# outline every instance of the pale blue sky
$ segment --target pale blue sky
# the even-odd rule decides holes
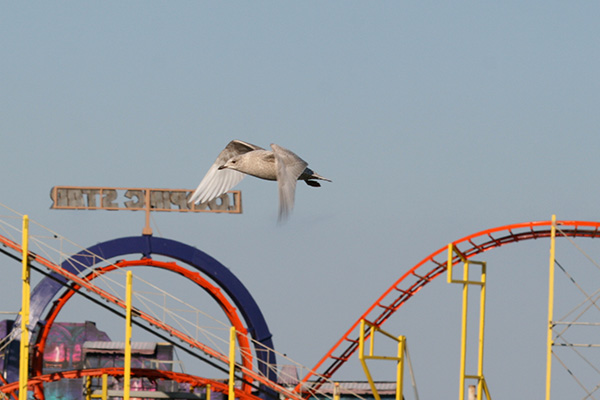
[[[243,191],[244,215],[154,214],[155,233],[196,246],[225,264],[244,282],[263,310],[278,350],[311,367],[382,292],[406,270],[448,242],[480,230],[506,224],[551,218],[598,220],[597,156],[600,149],[600,52],[599,5],[594,2],[405,2],[107,2],[3,3],[0,7],[0,91],[3,185],[0,202],[19,211],[86,247],[111,238],[141,234],[143,213],[52,211],[48,193],[54,185],[176,188],[194,188],[227,142],[235,138],[267,147],[272,141],[297,152],[316,171],[334,181],[318,189],[298,184],[295,210],[285,226],[277,226],[277,193],[275,184],[248,178],[237,187]],[[490,309],[488,361],[492,397],[541,397],[543,392],[548,242],[503,248],[491,256]],[[451,398],[457,393],[460,290],[439,281],[419,294],[403,318],[401,310],[390,322],[389,331],[408,335],[422,399]],[[335,379],[364,379],[357,368],[348,367]],[[495,260],[512,268],[492,270]],[[5,290],[3,299],[19,296]],[[4,268],[19,267],[6,260]]]

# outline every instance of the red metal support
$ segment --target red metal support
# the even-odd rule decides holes
[[[123,300],[94,285],[90,282],[62,268],[58,265],[39,255],[29,252],[30,258],[30,262],[35,262],[56,273],[64,277],[75,284],[97,295],[111,303],[124,309],[127,306]],[[217,351],[184,333],[178,330],[150,315],[141,311],[137,310],[136,315],[143,320],[155,327],[201,351],[221,362],[228,364],[229,358],[225,355]],[[298,395],[270,380],[259,372],[252,370],[244,370],[245,373],[254,380],[290,399],[298,399]],[[4,244],[8,247],[19,252],[21,248],[19,244],[5,237],[0,235],[0,243]]]
[[[447,244],[425,258],[406,272],[387,289],[358,319],[299,383],[293,391],[302,392],[306,399],[315,391],[341,367],[358,348],[353,337],[359,337],[357,330],[361,320],[371,320],[375,326],[379,327],[388,319],[403,305],[426,285],[435,278],[446,272],[447,259],[444,259],[447,249]],[[481,231],[452,242],[456,246],[460,244],[466,247],[461,252],[468,258],[501,246],[526,240],[550,237],[552,221],[538,221],[507,225]],[[570,237],[579,237],[596,238],[600,237],[600,222],[588,221],[569,221],[565,220],[556,222],[564,235]],[[402,288],[406,284],[405,280],[412,275],[418,279],[408,287]],[[317,376],[314,383],[307,387],[308,379]],[[380,304],[390,304],[394,307],[384,307],[382,311]],[[339,349],[344,342],[351,343],[343,349]],[[340,355],[333,355],[337,350],[342,350]]]
[[[194,282],[208,292],[220,305],[232,325],[236,327],[237,337],[241,353],[242,365],[247,369],[252,370],[252,354],[246,330],[236,310],[220,291],[199,274],[180,266],[174,262],[164,262],[145,258],[145,259],[129,261],[123,260],[116,263],[97,268],[82,279],[89,282],[108,272],[123,268],[142,266],[154,267],[168,270],[176,273]],[[56,318],[64,306],[81,287],[74,283],[62,296],[57,299],[45,319],[42,329],[37,336],[32,359],[32,376],[39,376],[43,374],[42,368],[45,345],[51,328]],[[244,375],[243,390],[249,393],[251,388],[252,379]]]
[[[189,384],[192,387],[204,387],[209,384],[211,385],[211,390],[226,394],[228,393],[228,386],[223,382],[172,371],[148,369],[137,369],[135,368],[131,370],[131,376],[137,378],[147,378],[151,380],[166,380]],[[118,377],[122,377],[124,372],[124,368],[100,368],[98,369],[87,369],[57,372],[50,374],[33,377],[29,380],[29,388],[45,383],[58,381],[64,379],[78,379],[84,377],[100,377],[105,374],[111,376]],[[6,395],[13,395],[18,389],[18,382],[14,382],[0,387],[0,392]],[[235,397],[244,400],[261,400],[260,398],[244,391],[235,389]]]

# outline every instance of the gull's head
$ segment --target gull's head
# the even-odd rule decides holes
[[[218,167],[219,170],[227,169],[231,169],[236,170],[238,169],[241,163],[241,157],[237,156],[230,159],[224,164]]]

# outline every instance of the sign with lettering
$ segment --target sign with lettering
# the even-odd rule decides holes
[[[230,191],[208,202],[194,205],[188,203],[188,199],[194,190],[175,189],[124,188],[88,187],[54,186],[51,191],[51,198],[53,202],[51,209],[90,210],[131,210],[185,212],[242,213],[241,196],[241,191]]]

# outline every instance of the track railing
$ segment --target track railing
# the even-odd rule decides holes
[[[94,294],[120,308],[126,309],[126,302],[122,299],[93,284],[92,282],[85,279],[62,268],[58,265],[32,252],[29,252],[29,262],[34,262],[41,265],[47,269],[60,275],[79,287],[84,289]],[[143,320],[150,325],[163,331],[169,335],[178,339],[188,344],[192,347],[200,350],[209,356],[221,362],[225,365],[229,365],[229,357],[222,353],[213,349],[187,334],[178,330],[154,317],[140,310],[136,309],[134,313],[137,317]],[[246,375],[255,381],[281,394],[287,398],[299,400],[301,397],[296,393],[270,380],[263,375],[253,370],[246,368],[242,365],[238,365],[239,369]],[[21,245],[5,237],[0,235],[0,243],[8,247],[16,252],[21,252]]]
[[[359,347],[359,329],[361,320],[365,320],[375,327],[380,327],[402,306],[435,278],[446,272],[447,264],[447,253],[448,245],[446,244],[411,268],[397,280],[369,307],[299,383],[293,391],[307,393],[306,399],[346,363]],[[509,244],[527,240],[550,237],[552,221],[538,221],[507,225],[478,232],[452,242],[466,258],[469,258],[495,248]],[[560,229],[562,236],[596,238],[600,237],[600,222],[563,220],[556,222]],[[313,381],[309,382],[312,377]]]

